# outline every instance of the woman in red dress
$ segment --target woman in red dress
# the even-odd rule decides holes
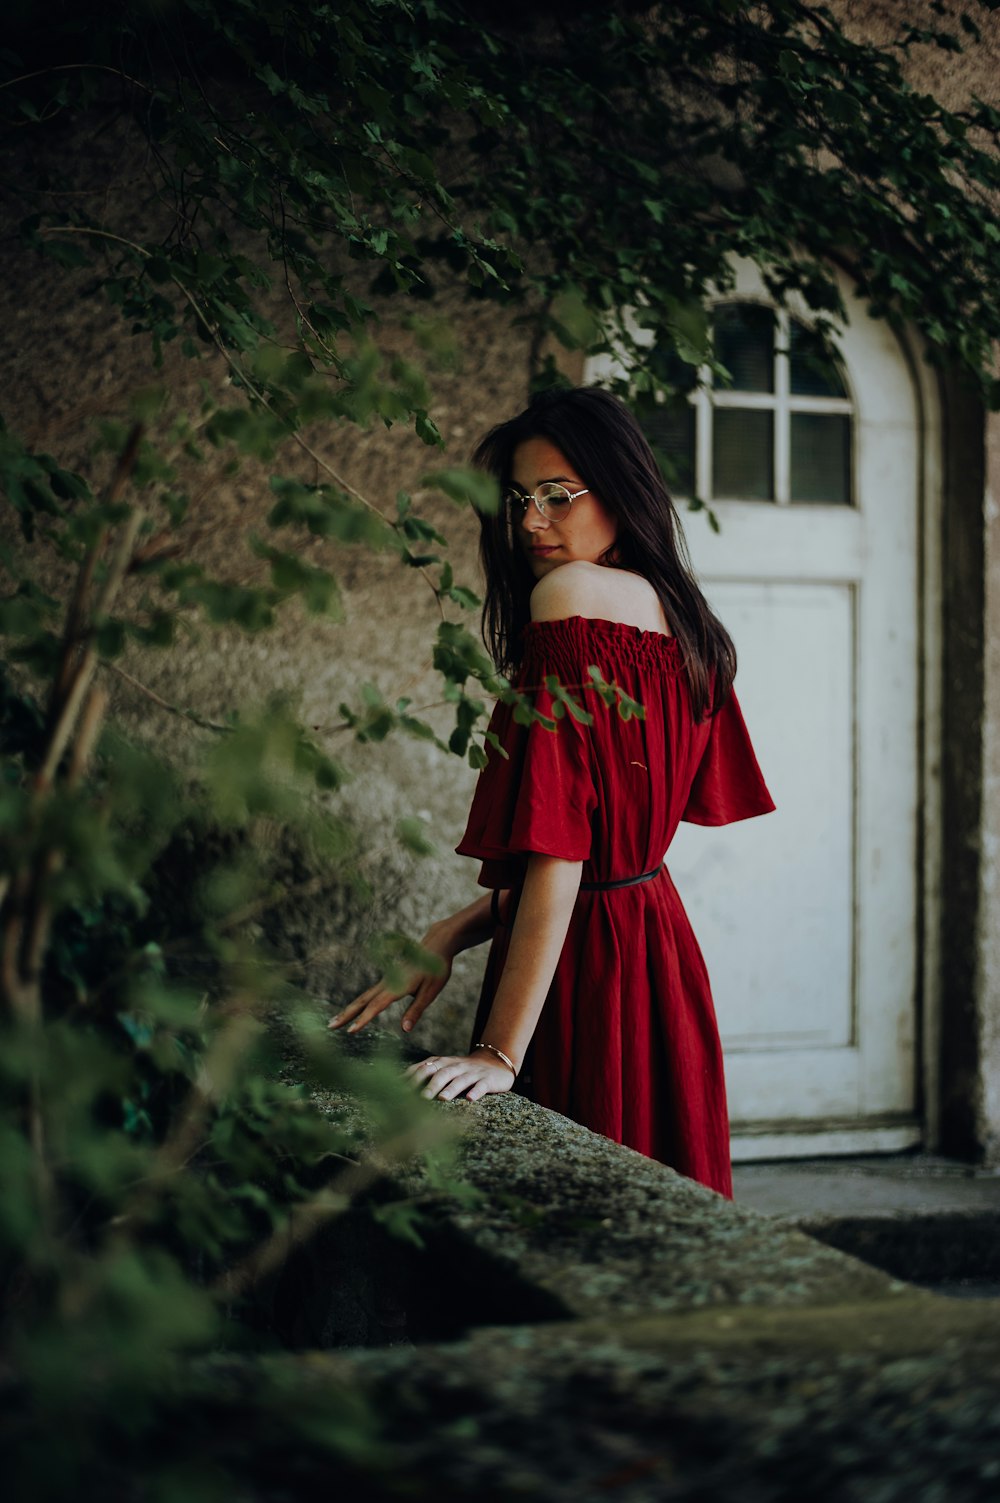
[[[663,860],[678,823],[723,824],[773,810],[734,694],[735,654],[731,640],[708,606],[687,563],[679,520],[642,431],[624,405],[605,391],[585,388],[540,395],[521,415],[493,429],[477,450],[476,463],[499,477],[504,499],[498,516],[482,518],[481,552],[487,581],[484,635],[499,671],[508,675],[542,718],[522,725],[512,705],[498,702],[490,725],[493,735],[459,852],[481,860],[480,882],[491,894],[432,926],[422,944],[443,960],[443,973],[415,973],[404,992],[377,983],[341,1012],[329,1026],[357,1031],[402,994],[414,996],[401,1026],[408,1031],[445,984],[455,953],[487,940],[492,942],[469,1054],[430,1057],[409,1070],[428,1097],[473,1099],[512,1088],[729,1196],[732,1192],[723,1063],[708,978],[697,941]]]

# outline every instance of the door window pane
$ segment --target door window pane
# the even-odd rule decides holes
[[[793,413],[791,417],[791,454],[790,477],[791,501],[850,504],[850,418],[846,415]]]
[[[675,496],[692,497],[695,493],[695,433],[696,413],[692,404],[683,399],[678,401],[659,404],[642,416],[642,427],[658,458],[666,462],[663,467],[668,487]]]
[[[769,411],[748,410],[733,408],[716,408],[713,414],[713,472],[712,495],[718,499],[772,500],[774,495],[773,472],[773,413]]]
[[[793,319],[790,325],[790,390],[792,395],[821,396],[844,398],[848,395],[835,359],[815,333]]]
[[[713,320],[715,355],[732,375],[732,390],[768,393],[774,391],[774,315],[772,310],[755,304],[725,305],[717,310]]]

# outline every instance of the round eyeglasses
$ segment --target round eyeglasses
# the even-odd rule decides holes
[[[559,521],[567,516],[574,500],[581,495],[589,493],[589,488],[583,488],[572,493],[563,485],[552,482],[540,484],[533,495],[526,495],[513,488],[506,489],[503,499],[504,505],[512,520],[518,520],[525,515],[529,502],[533,502],[540,514],[549,521]]]

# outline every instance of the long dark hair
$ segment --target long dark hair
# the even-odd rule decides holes
[[[617,541],[600,562],[641,574],[653,586],[684,656],[694,714],[699,719],[717,712],[727,696],[736,672],[736,653],[731,638],[706,601],[694,577],[680,521],[653,454],[636,419],[619,399],[599,388],[582,388],[539,392],[522,413],[492,429],[475,449],[472,463],[497,477],[503,489],[511,485],[514,450],[529,438],[545,438],[555,445],[618,521]],[[521,662],[523,628],[530,619],[529,598],[535,581],[526,558],[515,542],[513,521],[502,506],[496,516],[481,515],[480,553],[486,580],[483,637],[499,672],[512,678]]]

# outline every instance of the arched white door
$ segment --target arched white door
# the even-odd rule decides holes
[[[722,528],[717,534],[699,512],[684,519],[692,560],[707,595],[734,638],[739,656],[737,691],[778,813],[716,830],[682,825],[667,860],[705,953],[724,1045],[735,1158],[896,1149],[917,1141],[915,1033],[918,883],[919,526],[920,422],[910,372],[893,334],[844,288],[851,320],[837,343],[842,366],[822,368],[809,353],[806,321],[774,314],[756,269],[746,263],[717,318],[717,347],[735,379],[731,389],[695,394],[686,434],[670,423],[682,471],[686,442],[697,494],[709,500]],[[612,362],[593,361],[586,379],[606,379]]]

